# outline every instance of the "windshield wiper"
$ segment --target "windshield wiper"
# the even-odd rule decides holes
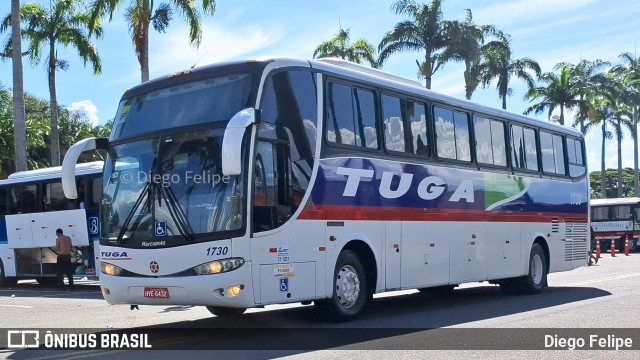
[[[189,222],[170,185],[171,184],[156,185],[161,194],[165,198],[168,210],[172,220],[176,223],[176,226],[181,235],[188,241],[193,240],[194,232]],[[159,198],[159,205],[160,203],[160,196]]]
[[[150,182],[147,182],[141,192],[129,213],[128,214],[118,234],[117,239],[118,243],[124,243],[125,241],[124,236],[134,215],[145,199],[145,197],[149,199],[150,198],[151,184]]]

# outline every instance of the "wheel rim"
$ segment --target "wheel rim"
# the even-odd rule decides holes
[[[344,265],[338,273],[336,281],[336,293],[338,301],[343,308],[350,308],[357,302],[360,292],[360,280],[356,271],[351,265]]]
[[[531,267],[532,277],[533,283],[537,285],[541,283],[543,276],[543,266],[541,257],[537,254],[535,254],[531,260]]]

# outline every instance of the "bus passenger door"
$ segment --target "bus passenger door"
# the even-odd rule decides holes
[[[254,294],[256,302],[262,304],[291,302],[297,300],[313,299],[316,294],[316,267],[324,263],[324,252],[319,251],[324,233],[324,223],[318,222],[288,221],[301,204],[302,196],[292,184],[292,171],[288,143],[258,140],[256,147],[256,154],[254,168],[253,212],[252,225],[252,258],[254,262],[254,269],[259,280]]]

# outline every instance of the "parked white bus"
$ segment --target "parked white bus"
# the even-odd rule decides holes
[[[72,170],[77,178],[72,185],[80,191],[80,196],[75,200],[65,199],[61,181],[61,166],[13,173],[6,180],[0,180],[0,286],[14,286],[19,279],[36,279],[40,284],[56,284],[56,229],[60,228],[73,240],[72,259],[78,275],[93,277],[98,276],[95,265],[98,260],[93,251],[98,249],[99,231],[98,209],[102,188],[102,177],[103,161],[79,164]]]
[[[345,61],[333,59],[303,60],[276,58],[223,63],[173,74],[139,85],[123,94],[110,138],[81,140],[68,151],[63,164],[65,194],[74,197],[73,167],[81,151],[98,148],[107,149],[101,211],[101,289],[110,304],[205,305],[215,316],[235,316],[252,307],[293,302],[314,303],[336,321],[352,319],[364,310],[375,293],[398,289],[449,290],[463,282],[491,281],[509,292],[537,293],[547,284],[547,273],[573,269],[587,264],[588,185],[583,136],[575,130],[428,91],[419,83]]]
[[[630,250],[635,250],[640,249],[640,198],[636,197],[628,198],[593,199],[590,203],[591,213],[591,230],[600,240],[601,249],[606,251],[610,250],[611,240],[615,239],[615,248],[619,251],[624,251],[625,242],[628,238]]]

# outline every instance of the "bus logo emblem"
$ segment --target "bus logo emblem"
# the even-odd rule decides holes
[[[89,227],[89,231],[90,235],[97,235],[99,232],[99,224],[98,217],[89,217],[88,219]]]
[[[158,237],[165,236],[167,235],[166,228],[166,221],[156,221],[155,224],[155,236]]]
[[[159,266],[157,262],[155,261],[151,261],[150,264],[150,269],[153,274],[158,273],[159,269]]]

